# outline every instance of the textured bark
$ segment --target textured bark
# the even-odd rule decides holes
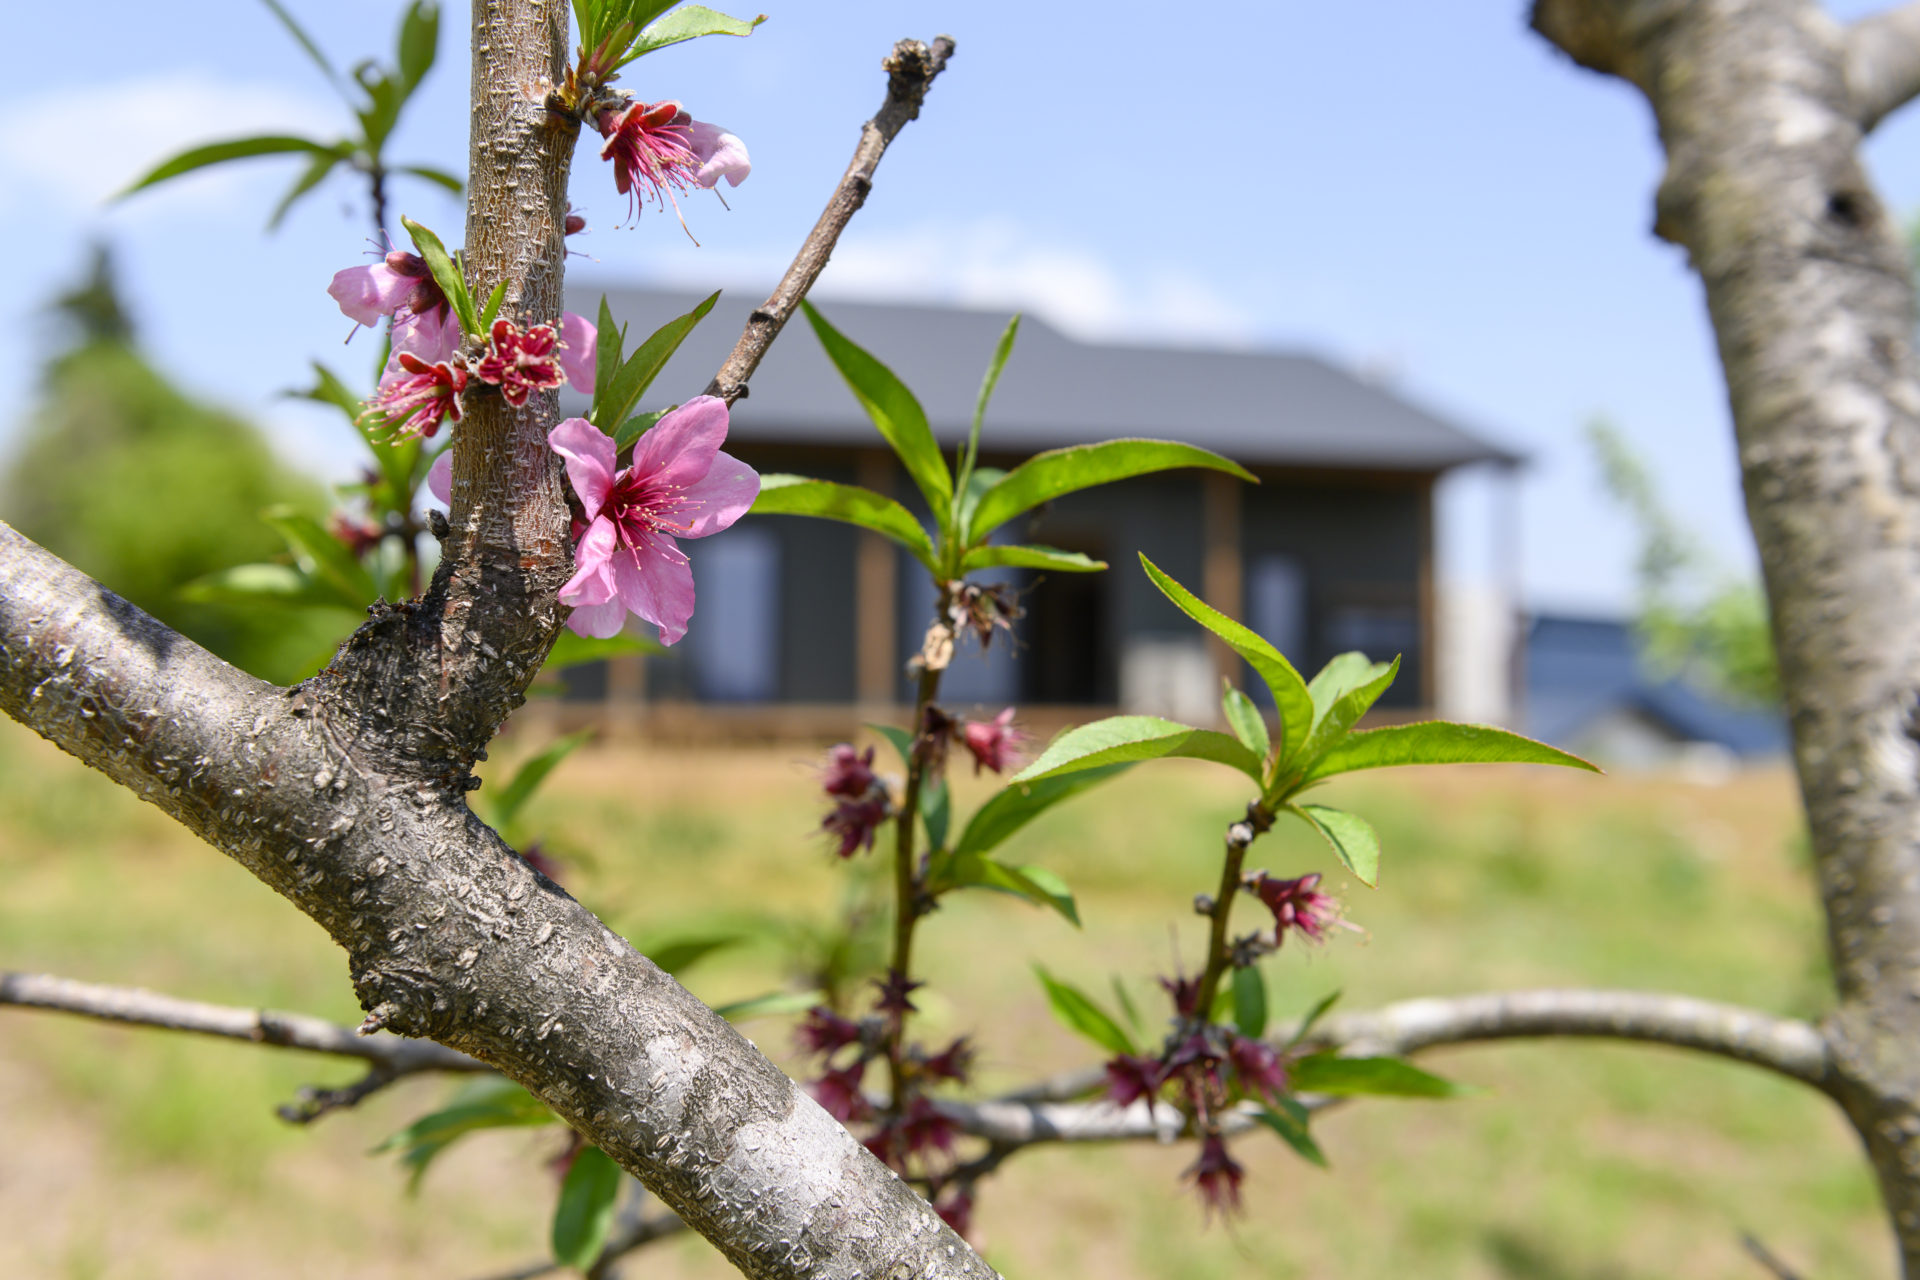
[[[322,674],[293,689],[276,688],[233,669],[0,524],[0,708],[180,820],[315,918],[343,948],[371,1029],[429,1038],[484,1062],[527,1087],[753,1277],[991,1277],[994,1273],[912,1192],[734,1030],[513,852],[465,806],[471,767],[540,666],[561,621],[555,593],[570,571],[568,517],[557,464],[544,442],[558,403],[549,393],[516,410],[495,394],[474,390],[455,438],[451,528],[437,577],[421,601],[378,606]],[[466,261],[476,295],[507,281],[504,314],[524,324],[555,321],[561,304],[566,177],[577,126],[547,103],[566,56],[566,0],[482,0],[474,6],[472,136]]]
[[[1652,104],[1669,162],[1658,196],[1657,233],[1685,247],[1705,289],[1729,391],[1750,518],[1761,553],[1801,787],[1811,827],[1839,1000],[1827,1024],[1834,1092],[1863,1136],[1894,1222],[1907,1276],[1920,1276],[1920,746],[1920,371],[1911,345],[1915,319],[1910,266],[1899,228],[1871,188],[1858,153],[1864,130],[1916,88],[1912,17],[1899,14],[1847,33],[1809,0],[1538,0],[1534,26],[1585,66],[1631,80]]]

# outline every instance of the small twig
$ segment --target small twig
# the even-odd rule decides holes
[[[1778,1280],[1802,1280],[1801,1276],[1769,1250],[1766,1245],[1750,1232],[1743,1232],[1741,1236],[1742,1245],[1751,1256],[1764,1267]]]
[[[290,1124],[308,1124],[332,1111],[356,1106],[367,1097],[399,1079],[398,1074],[377,1065],[357,1082],[340,1088],[327,1088],[311,1085],[300,1087],[295,1102],[276,1107],[276,1115]]]
[[[955,51],[954,40],[942,34],[929,45],[917,40],[901,40],[882,65],[889,74],[888,94],[880,110],[863,126],[861,138],[850,164],[811,233],[769,299],[752,313],[738,343],[704,393],[722,398],[730,405],[747,394],[747,384],[770,345],[818,278],[848,222],[864,202],[878,164],[889,144],[907,122],[917,117],[927,91]]]

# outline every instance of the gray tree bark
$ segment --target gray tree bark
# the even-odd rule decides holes
[[[1728,387],[1749,516],[1761,553],[1801,787],[1811,829],[1839,999],[1823,1030],[1831,1054],[1830,1087],[1863,1137],[1894,1225],[1906,1276],[1920,1277],[1920,371],[1913,348],[1915,297],[1901,229],[1876,196],[1858,155],[1864,132],[1920,89],[1920,11],[1910,5],[1844,30],[1809,0],[1537,0],[1533,26],[1584,66],[1631,81],[1651,103],[1669,162],[1657,196],[1656,233],[1685,248],[1704,287]]]
[[[348,953],[351,976],[373,1029],[435,1039],[516,1079],[622,1165],[749,1276],[827,1280],[994,1275],[921,1200],[734,1030],[506,846],[466,808],[469,771],[544,659],[562,619],[555,594],[570,572],[569,513],[546,435],[558,412],[551,392],[516,410],[494,395],[473,395],[455,438],[451,529],[437,576],[422,600],[378,607],[322,674],[292,690],[266,685],[223,663],[0,524],[0,708],[160,807],[238,861],[320,923]],[[480,0],[474,5],[472,131],[466,262],[478,295],[506,280],[505,314],[524,324],[556,321],[561,306],[566,179],[578,125],[547,106],[568,52],[566,0]]]

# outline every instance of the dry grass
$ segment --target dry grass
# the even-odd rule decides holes
[[[978,1219],[987,1254],[1011,1276],[1434,1278],[1441,1280],[1759,1279],[1737,1239],[1748,1228],[1811,1277],[1891,1276],[1873,1188],[1848,1129],[1823,1101],[1763,1073],[1660,1051],[1584,1044],[1487,1047],[1432,1056],[1429,1065],[1487,1091],[1463,1102],[1354,1105],[1320,1122],[1332,1172],[1307,1167],[1274,1142],[1244,1141],[1249,1214],[1232,1230],[1208,1229],[1177,1179],[1191,1152],[1148,1147],[1031,1151],[988,1189]],[[445,1085],[417,1081],[307,1131],[288,1130],[270,1112],[302,1082],[349,1079],[353,1069],[292,1054],[0,1012],[0,1275],[11,1277],[463,1277],[538,1256],[554,1187],[539,1163],[558,1143],[551,1130],[476,1139],[446,1157],[415,1200],[373,1143],[441,1098]],[[1722,786],[1481,768],[1382,775],[1341,784],[1335,798],[1375,820],[1388,850],[1382,888],[1343,890],[1368,937],[1278,961],[1269,980],[1283,1013],[1338,987],[1355,1008],[1406,995],[1546,984],[1655,986],[1812,1016],[1825,998],[1820,940],[1791,785],[1783,773],[1755,772]],[[342,958],[314,925],[158,815],[8,726],[0,737],[0,965],[152,987],[202,998],[355,1016]],[[1143,769],[1036,824],[1014,853],[1060,872],[1080,895],[1085,931],[997,895],[953,900],[926,931],[927,1036],[976,1031],[992,1086],[1088,1060],[1089,1051],[1048,1019],[1028,969],[1035,960],[1096,990],[1121,973],[1144,1002],[1153,976],[1169,969],[1173,931],[1195,946],[1190,895],[1212,886],[1222,825],[1245,800],[1227,772],[1175,765]],[[531,814],[568,863],[568,885],[631,938],[657,939],[731,920],[765,940],[694,968],[688,982],[710,1001],[755,994],[777,983],[782,959],[769,918],[830,914],[848,875],[812,838],[814,777],[803,749],[595,752],[568,762]],[[731,1274],[701,1242],[683,1239],[650,1252],[643,1272],[663,1280]],[[1276,870],[1325,865],[1303,833],[1281,830],[1255,853]],[[784,1020],[745,1028],[778,1056],[787,1052]]]

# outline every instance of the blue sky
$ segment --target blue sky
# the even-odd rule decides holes
[[[822,285],[821,295],[917,297],[1031,310],[1078,334],[1315,350],[1530,455],[1519,517],[1524,592],[1536,606],[1620,609],[1631,597],[1632,534],[1601,493],[1580,433],[1593,414],[1608,414],[1659,469],[1669,496],[1731,566],[1750,564],[1723,390],[1699,289],[1679,252],[1649,234],[1661,160],[1646,105],[1625,86],[1578,70],[1526,30],[1522,2],[1216,3],[1201,24],[1159,5],[937,0],[850,0],[786,8],[767,0],[771,19],[748,40],[706,39],[646,58],[626,82],[639,97],[674,97],[747,140],[756,170],[723,209],[709,197],[686,202],[699,249],[665,216],[628,227],[608,169],[583,150],[572,196],[593,222],[577,272],[763,291],[810,226],[883,88],[876,62],[896,37],[952,32],[960,53],[891,154]],[[303,381],[315,356],[347,368],[369,351],[339,346],[349,326],[322,293],[330,273],[367,249],[367,230],[343,179],[321,190],[271,239],[260,230],[295,161],[258,160],[107,208],[103,196],[164,153],[197,140],[294,128],[326,137],[345,110],[260,5],[180,2],[110,6],[78,40],[57,5],[12,14],[0,90],[0,230],[17,254],[0,290],[0,321],[11,334],[0,373],[26,388],[47,348],[41,303],[80,268],[90,238],[112,238],[148,345],[178,380],[259,420],[288,455],[338,477],[354,463],[341,421],[276,393]],[[441,62],[396,138],[394,158],[464,168],[465,6],[453,0],[446,15]],[[1449,484],[1442,503],[1442,572],[1461,581],[1492,573],[1500,534],[1488,481],[1468,475]],[[390,47],[399,5],[361,0],[286,0],[340,64]],[[1901,217],[1920,209],[1920,125],[1897,116],[1868,148],[1882,195]],[[461,211],[448,196],[413,185],[395,203],[456,241]],[[1,444],[28,407],[24,397],[0,422]],[[1882,6],[1834,2],[1843,21]]]

